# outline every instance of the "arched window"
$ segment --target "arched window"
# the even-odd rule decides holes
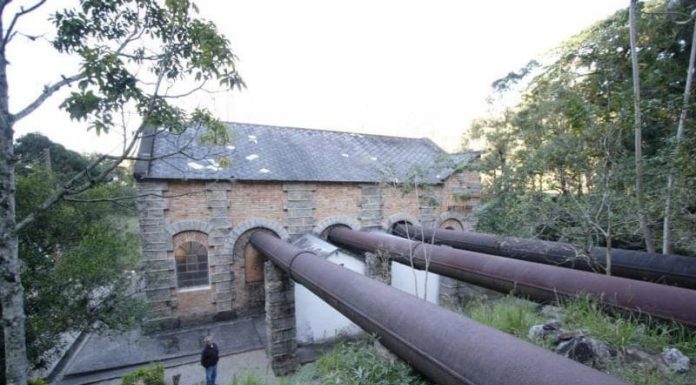
[[[206,246],[198,242],[192,241],[188,241],[180,244],[176,249],[174,253],[176,262],[177,284],[179,288],[183,288],[208,285],[209,281],[208,254]]]

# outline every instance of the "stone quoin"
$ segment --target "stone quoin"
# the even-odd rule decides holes
[[[247,243],[250,233],[262,229],[288,241],[310,232],[320,235],[331,226],[344,225],[355,229],[382,228],[388,231],[393,224],[402,222],[458,229],[470,229],[473,223],[472,211],[480,202],[480,174],[465,167],[477,161],[480,155],[476,152],[448,154],[428,139],[419,139],[247,124],[228,123],[232,139],[225,145],[202,143],[203,129],[189,128],[179,135],[151,128],[141,142],[135,173],[138,189],[139,219],[145,267],[145,293],[150,306],[150,319],[162,326],[174,327],[263,313],[268,304],[265,260]],[[419,189],[407,188],[404,182],[413,181],[414,174]]]

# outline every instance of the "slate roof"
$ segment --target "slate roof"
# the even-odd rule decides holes
[[[157,132],[152,131],[140,143],[139,158],[153,158],[136,162],[135,175],[137,179],[279,181],[333,182],[382,182],[403,181],[408,171],[414,167],[429,169],[422,181],[426,183],[442,183],[452,171],[445,163],[452,160],[449,155],[427,138],[417,139],[330,131],[237,123],[228,123],[233,139],[226,145],[202,144],[199,139],[204,130],[189,128],[179,135],[161,131]],[[457,154],[458,158],[476,158],[478,153]],[[224,167],[218,162],[221,156],[229,160],[229,167]]]

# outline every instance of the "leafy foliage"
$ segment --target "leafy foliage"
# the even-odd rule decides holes
[[[165,385],[164,374],[164,366],[160,364],[155,364],[150,366],[140,368],[126,375],[122,378],[121,385]]]
[[[383,385],[396,384],[428,384],[429,382],[414,371],[410,366],[399,360],[387,361],[379,354],[373,345],[373,341],[360,341],[339,344],[331,351],[321,356],[316,363],[317,371],[323,383],[328,384],[378,384]]]
[[[146,128],[154,126],[157,130],[180,131],[188,127],[206,126],[209,132],[208,141],[222,142],[230,138],[226,128],[205,109],[189,113],[173,102],[200,90],[209,80],[227,89],[243,88],[228,41],[211,22],[197,18],[197,7],[190,0],[81,0],[72,8],[58,11],[51,18],[56,34],[46,34],[57,51],[81,59],[80,67],[70,76],[61,75],[54,83],[45,86],[27,106],[11,113],[6,107],[0,114],[0,205],[4,206],[0,213],[0,280],[5,340],[5,350],[16,353],[5,358],[7,383],[22,385],[27,381],[27,355],[36,362],[44,346],[36,346],[27,354],[25,334],[33,342],[56,340],[56,331],[80,330],[87,325],[126,325],[135,318],[116,316],[118,309],[138,309],[116,293],[123,293],[127,281],[121,272],[132,269],[135,248],[128,232],[113,230],[124,221],[100,205],[86,208],[74,201],[103,202],[102,194],[120,192],[126,178],[119,174],[119,165],[135,155],[137,141],[145,136]],[[15,186],[15,159],[13,155],[13,125],[34,112],[57,92],[70,86],[72,91],[60,106],[74,119],[88,122],[90,128],[101,134],[119,127],[124,135],[122,151],[117,155],[101,155],[90,158],[84,168],[73,174],[74,166],[34,172],[30,166],[22,170]],[[0,73],[6,73],[11,60],[6,49],[18,31],[14,30],[15,20],[42,7],[47,2],[39,1],[28,7],[0,7],[0,17],[13,21],[2,32],[0,48]],[[0,105],[9,106],[10,90],[7,75],[0,78]],[[193,80],[200,85],[174,95],[175,83],[185,79]],[[52,306],[43,296],[50,288],[67,295]],[[25,333],[25,311],[21,298],[25,295],[30,324]],[[68,319],[65,310],[78,309],[88,310]],[[31,281],[24,290],[19,276]],[[137,115],[141,121],[131,124],[129,119]],[[26,266],[21,268],[18,247]],[[17,216],[12,208],[17,197]],[[117,274],[102,272],[98,269],[109,269]],[[94,264],[82,263],[87,256]]]
[[[140,262],[140,249],[137,234],[133,225],[134,201],[110,201],[110,197],[134,195],[134,186],[126,171],[120,171],[112,182],[97,187],[76,197],[87,202],[60,202],[44,213],[19,235],[19,255],[23,263],[22,278],[25,289],[25,310],[28,316],[27,331],[28,357],[34,367],[43,367],[52,358],[50,354],[53,349],[60,346],[63,333],[106,329],[120,330],[136,325],[144,314],[144,304],[137,298],[133,297],[135,272]],[[88,163],[88,159],[36,135],[31,135],[18,140],[17,153],[30,160],[32,151],[44,145],[48,148],[61,150],[52,152],[51,171],[44,164],[33,162],[19,166],[23,170],[17,178],[17,209],[20,216],[31,210],[53,192],[59,180],[74,174]]]
[[[480,165],[481,172],[486,176],[485,195],[489,197],[480,214],[479,230],[490,232],[568,241],[586,246],[605,243],[611,237],[614,247],[642,248],[643,240],[638,229],[637,204],[635,200],[632,133],[633,99],[627,11],[622,10],[567,41],[553,53],[554,61],[538,68],[532,66],[493,84],[499,93],[509,90],[509,82],[526,85],[520,103],[497,116],[478,120],[472,130],[473,135],[485,139],[488,147]],[[693,134],[676,149],[673,139],[679,117],[689,54],[689,43],[693,29],[692,23],[682,23],[696,6],[696,2],[684,0],[641,3],[642,13],[639,19],[642,97],[641,104],[645,121],[643,129],[643,153],[646,161],[644,181],[650,224],[658,235],[664,206],[665,170],[674,169],[681,177],[675,195],[675,248],[677,252],[696,255],[694,227],[696,202],[689,190],[694,187],[696,170]],[[694,131],[693,119],[689,119],[687,130]],[[688,116],[693,116],[696,111],[691,103]]]
[[[194,17],[196,10],[189,0],[170,0],[163,3],[153,0],[84,0],[80,8],[63,10],[53,15],[52,20],[58,32],[52,44],[60,52],[81,56],[83,62],[77,89],[60,105],[76,120],[90,120],[92,127],[98,132],[110,130],[114,125],[114,115],[128,105],[133,105],[148,124],[172,130],[182,130],[187,124],[200,120],[200,112],[193,115],[192,121],[187,123],[187,116],[184,111],[169,103],[165,95],[159,94],[157,89],[163,81],[177,81],[187,78],[202,81],[217,80],[219,84],[227,88],[242,87],[244,83],[234,67],[235,57],[226,38],[220,34],[214,24]],[[137,71],[145,66],[154,77],[155,92],[147,91]],[[208,120],[213,119],[206,113]]]

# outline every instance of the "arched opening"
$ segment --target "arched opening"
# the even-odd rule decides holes
[[[328,235],[331,230],[335,228],[341,227],[351,229],[351,226],[344,224],[340,223],[336,223],[325,228],[319,235],[320,239],[326,240],[328,239]]]
[[[239,316],[255,315],[264,313],[265,297],[264,280],[265,282],[264,269],[265,257],[253,247],[249,240],[252,235],[258,231],[266,232],[278,236],[275,232],[265,228],[259,227],[246,230],[237,238],[233,248],[234,269],[237,273],[235,280],[236,293],[233,303],[233,308]]]
[[[464,228],[463,224],[457,219],[453,218],[449,218],[440,223],[439,227],[444,229],[451,230],[462,231]]]
[[[208,251],[206,246],[196,241],[186,241],[177,246],[174,252],[176,267],[177,287],[181,289],[186,288],[205,286],[209,285]]]
[[[392,234],[394,233],[397,226],[400,225],[413,225],[413,223],[411,221],[407,220],[400,220],[398,221],[393,223],[389,229],[388,228],[388,233]]]

